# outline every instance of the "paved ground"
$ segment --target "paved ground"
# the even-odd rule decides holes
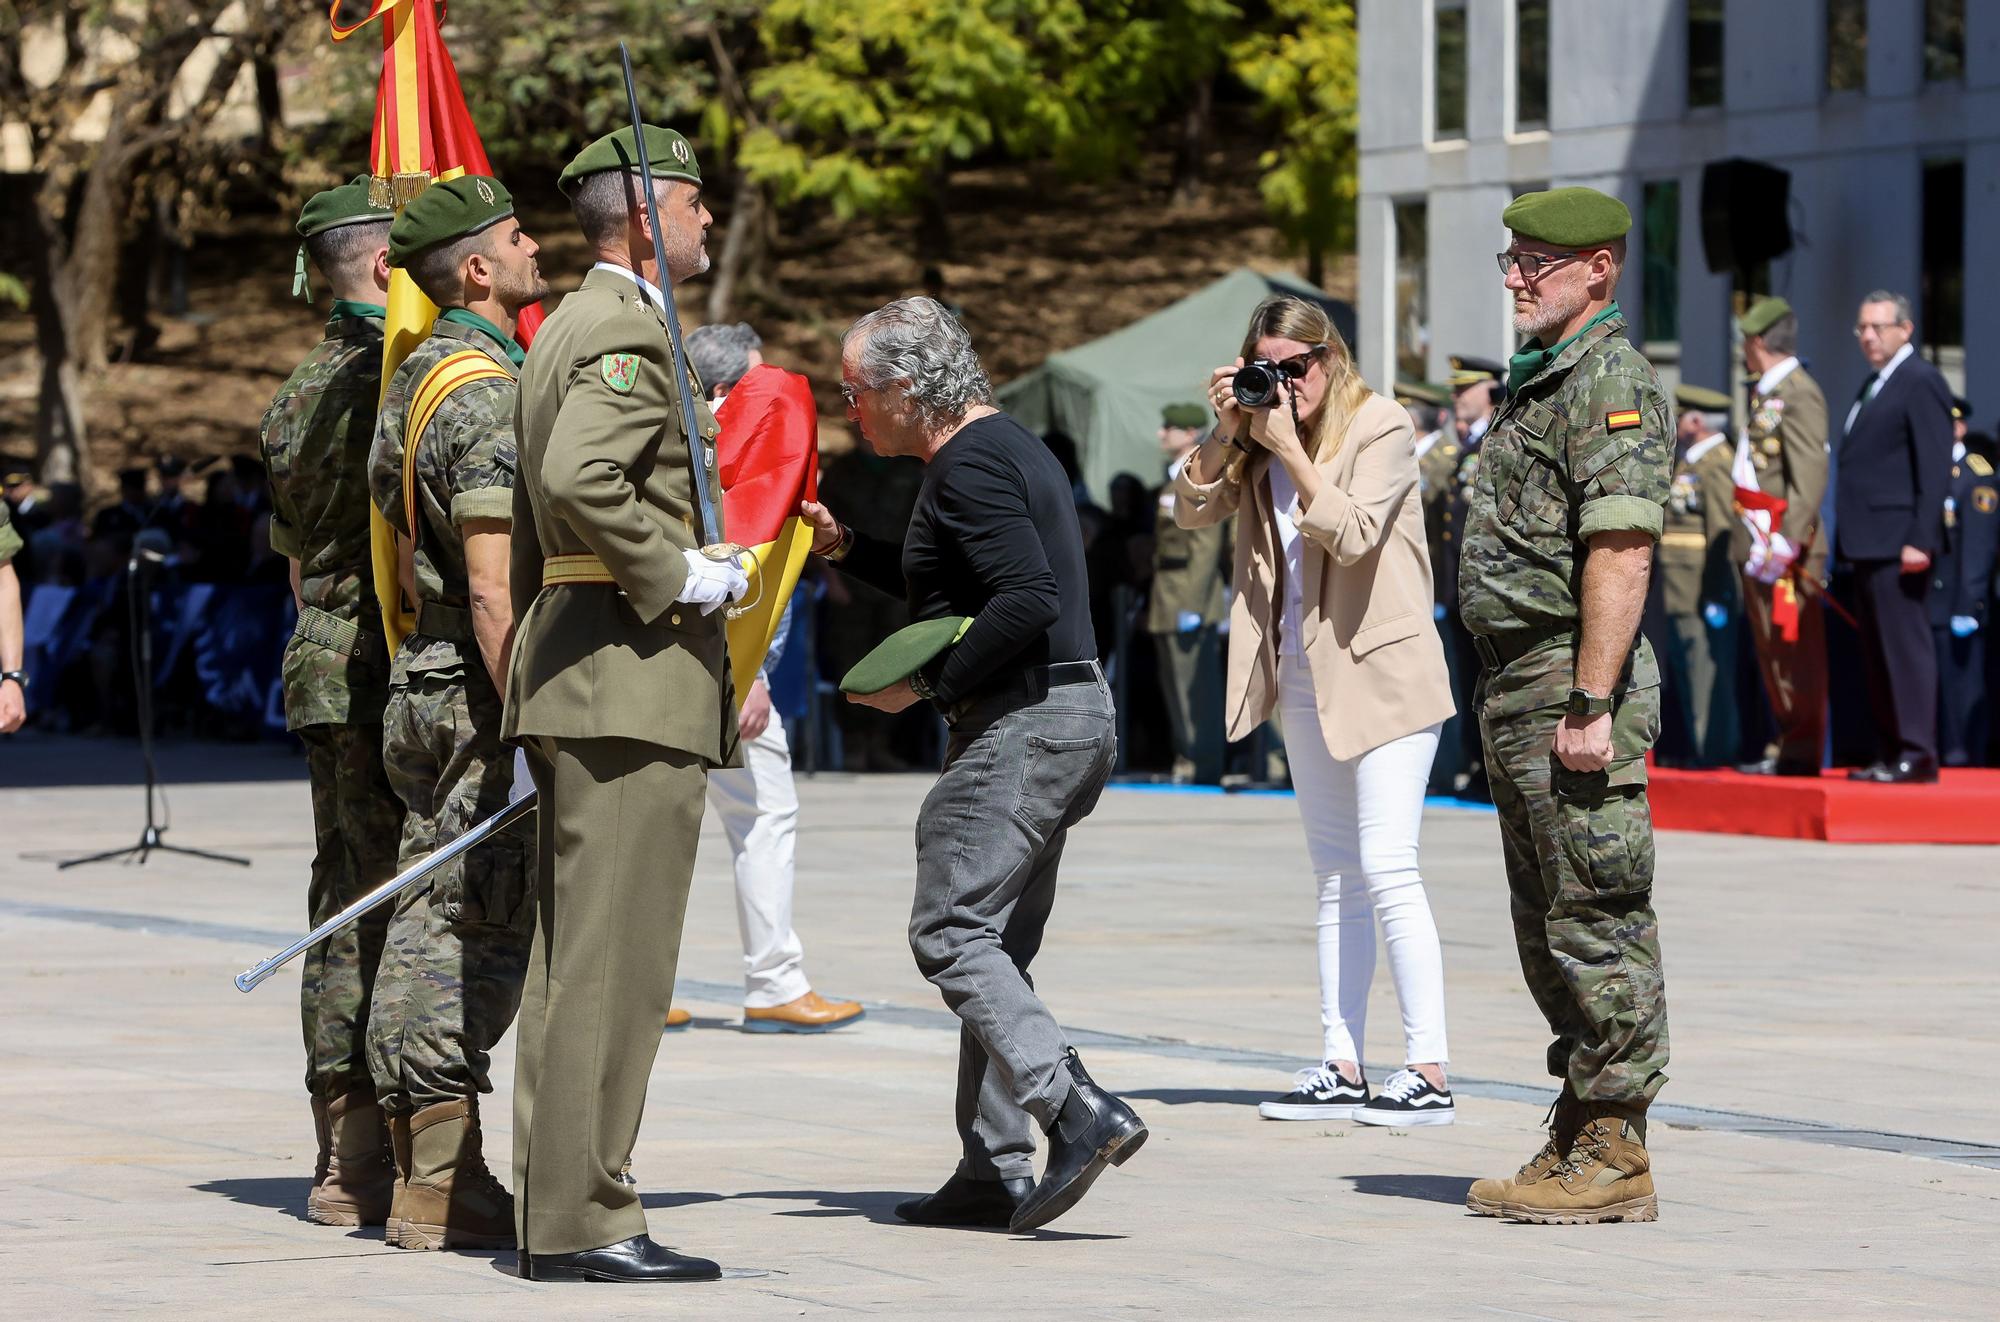
[[[1472,1177],[1509,1171],[1531,1152],[1548,1093],[1536,1070],[1544,1042],[1512,959],[1492,819],[1449,809],[1428,815],[1423,858],[1446,949],[1459,1125],[1410,1133],[1260,1122],[1254,1110],[1316,1047],[1310,888],[1290,800],[1114,790],[1076,839],[1038,981],[1101,1080],[1136,1101],[1154,1141],[1049,1232],[1030,1238],[903,1227],[889,1208],[949,1170],[952,1027],[903,947],[918,778],[825,778],[806,784],[798,917],[816,984],[873,1006],[868,1023],[830,1038],[776,1039],[735,1033],[739,966],[724,847],[704,841],[681,972],[698,1029],[664,1041],[636,1163],[656,1237],[766,1275],[644,1293],[526,1285],[511,1275],[512,1254],[411,1254],[301,1220],[312,1133],[300,1086],[293,969],[245,997],[228,980],[296,931],[301,904],[307,798],[295,764],[275,750],[170,749],[172,841],[249,854],[247,870],[173,857],[57,872],[55,858],[129,842],[140,819],[126,748],[0,742],[0,851],[0,1310],[22,1319],[114,1313],[479,1318],[639,1313],[755,1319],[858,1312],[921,1318],[1385,1316],[1686,1317],[1992,1316],[2000,1304],[1992,1263],[2000,1216],[2000,981],[1990,949],[2000,912],[2000,857],[1991,849],[1864,848],[1683,835],[1662,837],[1660,891],[1676,1056],[1653,1136],[1663,1219],[1647,1226],[1536,1229],[1467,1217],[1460,1201]],[[1385,969],[1368,1035],[1375,1076],[1399,1062]],[[493,1145],[505,1153],[512,1039],[498,1060]]]

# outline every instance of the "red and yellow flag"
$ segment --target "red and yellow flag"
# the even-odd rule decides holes
[[[490,165],[463,97],[454,65],[439,33],[444,0],[333,0],[329,13],[333,40],[342,42],[379,19],[383,36],[383,58],[372,137],[371,163],[376,195],[399,210],[432,182],[469,174],[491,174]],[[428,335],[437,310],[403,271],[397,270],[388,293],[382,390],[409,352]],[[398,584],[395,532],[377,511],[371,511],[374,582],[392,652],[415,622]],[[525,347],[543,319],[538,305],[522,310],[515,337]]]
[[[735,384],[715,413],[721,429],[717,440],[718,476],[724,492],[723,520],[728,539],[748,548],[757,559],[744,612],[727,624],[727,636],[734,684],[739,703],[762,665],[811,548],[811,531],[799,516],[800,501],[817,499],[817,413],[807,378],[764,363],[751,369]]]

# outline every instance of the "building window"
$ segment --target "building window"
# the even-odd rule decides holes
[[[1468,60],[1466,0],[1436,0],[1434,12],[1434,65],[1435,91],[1433,136],[1437,139],[1465,138],[1467,125],[1467,84]]]
[[[1867,55],[1867,0],[1826,0],[1826,85],[1829,92],[1853,91],[1865,88]]]
[[[1689,0],[1687,38],[1687,104],[1692,108],[1720,106],[1723,102],[1724,0]]]
[[[1420,381],[1427,379],[1430,341],[1427,288],[1428,244],[1427,203],[1420,200],[1394,204],[1396,376],[1400,379]]]
[[[1642,185],[1641,238],[1643,243],[1642,292],[1643,341],[1650,344],[1676,342],[1680,339],[1678,319],[1678,286],[1680,270],[1680,183],[1676,180],[1661,180]]]
[[[1547,127],[1549,103],[1549,0],[1516,0],[1516,83],[1515,126],[1517,130],[1538,129]]]
[[[1964,248],[1965,172],[1962,160],[1926,162],[1922,173],[1921,214],[1921,330],[1923,346],[1935,362],[1940,350],[1962,348],[1964,340]]]
[[[1925,0],[1924,35],[1925,78],[1927,82],[1950,82],[1963,80],[1965,55],[1965,0]]]

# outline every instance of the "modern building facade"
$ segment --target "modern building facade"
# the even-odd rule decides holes
[[[1915,306],[1919,346],[1979,408],[1975,423],[1992,426],[1999,404],[2000,340],[2000,0],[1365,0],[1360,12],[1359,359],[1370,382],[1381,389],[1398,377],[1440,381],[1455,352],[1503,359],[1516,348],[1510,303],[1492,256],[1508,243],[1498,216],[1518,192],[1581,183],[1619,195],[1636,217],[1619,301],[1663,376],[1732,391],[1740,380],[1730,318],[1745,296],[1769,291],[1787,297],[1801,316],[1801,351],[1836,402],[1858,385],[1866,369],[1851,332],[1859,299],[1878,287],[1908,294]],[[1742,157],[1790,174],[1785,208],[1710,200],[1710,226],[1786,214],[1794,244],[1786,255],[1712,272],[1704,240],[1704,167]]]

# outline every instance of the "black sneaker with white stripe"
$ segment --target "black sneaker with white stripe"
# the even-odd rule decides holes
[[[1352,1118],[1369,1099],[1366,1081],[1348,1082],[1330,1062],[1297,1072],[1294,1090],[1282,1097],[1261,1103],[1258,1110],[1263,1118],[1277,1120],[1342,1120]]]
[[[1352,1119],[1363,1124],[1394,1127],[1453,1124],[1455,1120],[1455,1108],[1451,1094],[1434,1086],[1417,1070],[1404,1068],[1392,1075],[1377,1096],[1353,1112]]]

